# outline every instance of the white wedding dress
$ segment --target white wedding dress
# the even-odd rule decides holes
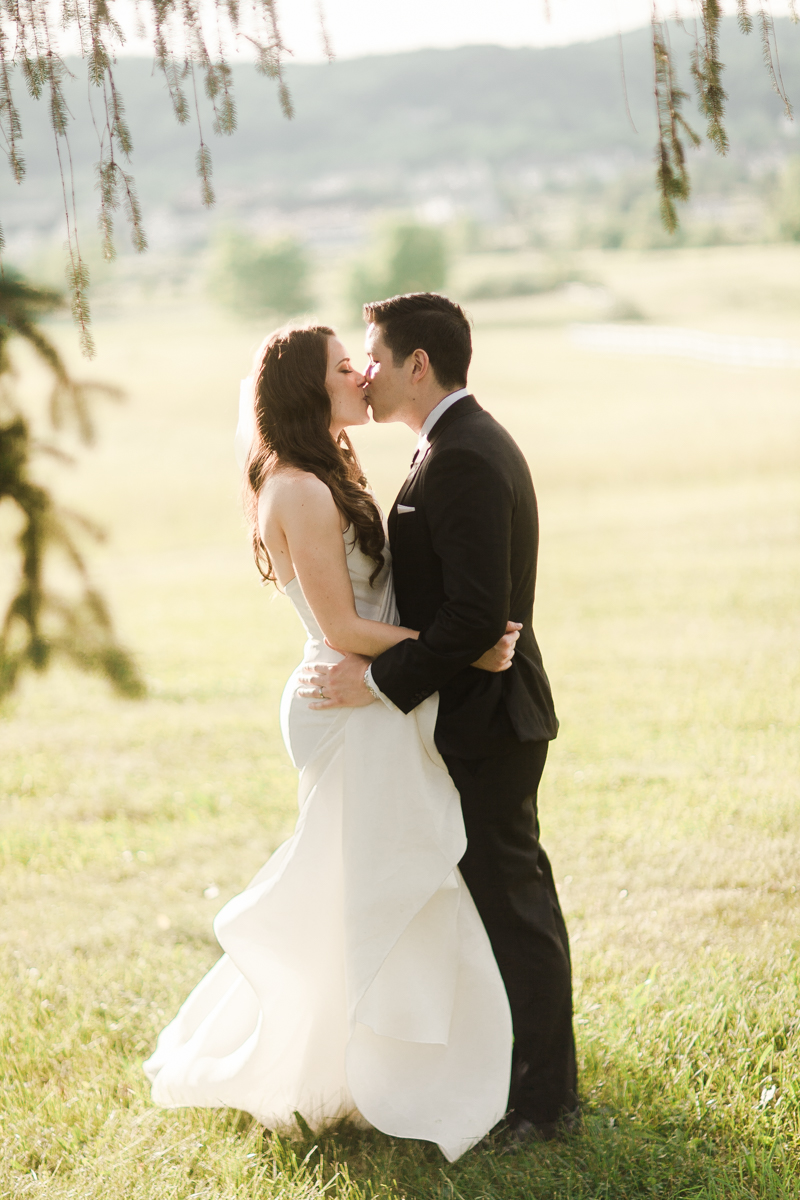
[[[432,696],[407,716],[378,702],[358,709],[313,710],[296,693],[298,668],[285,686],[280,719],[287,747],[300,772],[298,821],[294,834],[279,847],[246,889],[223,907],[213,925],[224,954],[186,1000],[145,1065],[155,1103],[164,1106],[232,1107],[248,1111],[268,1128],[288,1127],[298,1111],[313,1130],[347,1114],[392,1136],[433,1140],[452,1162],[481,1139],[505,1112],[510,1078],[512,1031],[507,996],[485,931],[457,866],[467,844],[458,795],[433,740],[439,696]],[[360,616],[397,624],[389,561],[372,588],[368,580],[374,566],[347,532],[348,565]],[[303,663],[339,660],[326,645],[296,579],[285,589],[308,633]]]

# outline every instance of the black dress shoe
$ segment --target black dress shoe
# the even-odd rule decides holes
[[[545,1122],[533,1122],[518,1114],[510,1114],[509,1127],[509,1150],[513,1151],[536,1142],[544,1142],[563,1139],[580,1132],[582,1121],[580,1106],[555,1121]]]

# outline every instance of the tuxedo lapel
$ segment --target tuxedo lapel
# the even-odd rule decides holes
[[[413,493],[414,487],[423,470],[426,461],[434,445],[451,424],[462,416],[466,416],[483,410],[473,395],[467,395],[447,409],[430,431],[428,435],[429,445],[422,457],[417,461],[404,482],[394,501],[388,520],[390,546],[395,536],[398,517],[398,505],[403,505]]]
[[[416,480],[418,472],[418,465],[410,473],[405,481],[396,497],[387,521],[389,536],[390,548],[396,535],[396,527],[398,519],[398,506],[405,502]]]
[[[397,504],[403,502],[415,481],[425,460],[430,452],[430,448],[452,422],[463,416],[482,410],[474,396],[470,395],[458,401],[449,408],[436,423],[428,435],[429,446],[419,460],[415,463],[403,484],[394,502],[393,511],[396,515]]]
[[[418,470],[418,466],[415,466],[414,470],[411,471],[402,486],[396,498],[394,506],[395,512],[398,503],[402,503],[416,478]]]

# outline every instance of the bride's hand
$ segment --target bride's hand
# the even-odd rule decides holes
[[[506,632],[494,646],[483,654],[472,666],[484,670],[494,673],[505,671],[511,667],[516,645],[522,625],[518,623],[509,621],[506,627]]]

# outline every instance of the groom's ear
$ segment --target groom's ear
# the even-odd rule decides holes
[[[412,377],[414,382],[419,382],[428,377],[431,370],[430,361],[427,352],[421,349],[417,349],[409,356],[412,361]]]

